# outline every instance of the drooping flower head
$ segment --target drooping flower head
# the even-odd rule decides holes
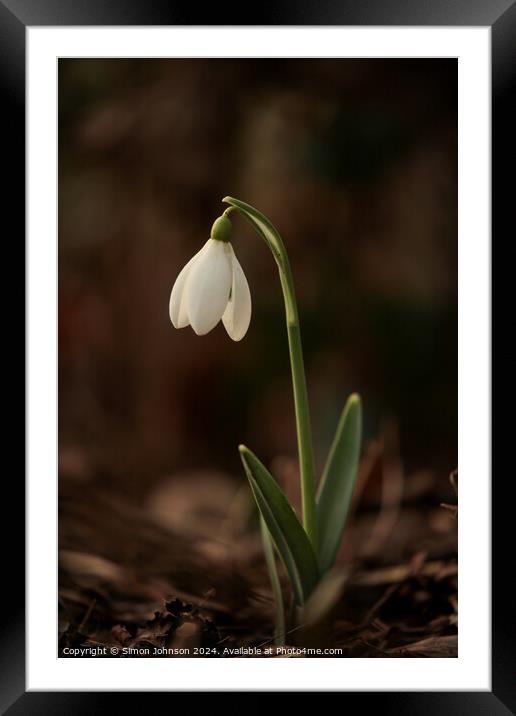
[[[170,319],[175,328],[181,328],[191,325],[197,335],[204,335],[213,329],[221,319],[230,337],[236,341],[241,340],[247,332],[251,316],[251,298],[248,283],[229,240],[232,226],[228,217],[224,214],[215,221],[212,228],[210,238],[201,249],[184,267],[178,276],[172,289],[169,306]]]

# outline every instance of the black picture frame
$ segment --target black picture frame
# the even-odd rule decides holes
[[[514,199],[514,181],[507,181],[505,176],[514,176],[514,92],[510,91],[516,84],[516,2],[512,0],[485,0],[473,3],[467,0],[413,0],[409,3],[401,1],[321,0],[303,5],[289,0],[231,7],[231,3],[203,7],[201,13],[195,5],[166,0],[88,0],[0,0],[0,85],[2,100],[4,177],[8,179],[8,199],[3,203],[4,227],[9,226],[12,265],[24,265],[25,203],[25,43],[27,26],[113,25],[371,25],[490,26],[492,31],[492,236],[502,245],[504,227],[511,227]],[[358,704],[386,713],[407,714],[475,714],[492,715],[516,713],[516,661],[514,653],[514,599],[506,581],[512,554],[510,527],[513,508],[509,493],[513,479],[501,469],[500,479],[493,483],[492,554],[493,587],[492,594],[492,692],[341,692],[342,708],[354,710]],[[12,463],[17,476],[9,482],[11,492],[4,497],[3,542],[4,607],[1,613],[0,654],[0,712],[14,716],[30,714],[89,714],[120,710],[122,693],[25,692],[24,535],[24,483],[19,458]],[[8,310],[6,330],[13,345],[24,345],[22,322]],[[23,360],[14,354],[8,356],[8,374],[16,385],[23,385]],[[24,306],[23,284],[20,280],[10,292],[8,306]],[[136,706],[151,695],[129,693],[132,705]],[[21,428],[23,421],[11,417],[11,428]],[[511,444],[500,435],[500,444]]]

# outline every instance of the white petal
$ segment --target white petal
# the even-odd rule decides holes
[[[232,249],[232,260],[233,270],[231,296],[222,319],[225,327],[230,337],[235,341],[241,340],[247,332],[251,318],[251,297],[247,279]]]
[[[189,273],[194,264],[202,253],[207,247],[208,242],[197,252],[184,267],[179,274],[173,286],[170,297],[169,306],[169,311],[170,319],[175,328],[182,328],[189,325],[188,317],[185,309],[184,290]]]
[[[231,288],[231,245],[221,241],[210,239],[207,243],[206,248],[190,270],[184,289],[184,297],[186,312],[191,325],[197,335],[204,335],[214,328],[221,318],[227,305]]]

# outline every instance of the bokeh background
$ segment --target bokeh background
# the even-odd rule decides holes
[[[289,251],[297,288],[318,461],[323,460],[346,394],[358,390],[364,399],[366,439],[377,436],[382,417],[397,418],[406,467],[436,469],[445,478],[456,462],[457,406],[457,75],[456,60],[111,60],[70,59],[59,62],[59,421],[61,450],[84,468],[139,494],[164,473],[190,467],[218,467],[240,473],[236,443],[247,442],[266,460],[295,453],[295,431],[282,301],[274,264],[266,248],[241,220],[235,219],[234,245],[251,287],[254,312],[250,332],[239,345],[228,339],[221,325],[205,338],[171,328],[168,316],[169,292],[181,267],[205,241],[224,195],[236,195],[261,209],[279,227]]]
[[[245,442],[272,468],[292,500],[297,500],[296,436],[282,298],[274,262],[267,248],[240,217],[234,217],[234,247],[252,288],[253,316],[248,335],[239,343],[231,342],[221,325],[201,339],[189,328],[177,332],[167,317],[170,291],[180,269],[208,238],[212,222],[222,212],[221,197],[230,194],[256,206],[279,228],[289,252],[298,296],[317,463],[320,471],[347,395],[354,390],[363,396],[365,426],[359,510],[377,509],[386,499],[426,507],[432,523],[425,533],[389,528],[403,555],[420,546],[440,551],[431,534],[449,533],[446,550],[455,537],[446,512],[435,508],[454,497],[448,479],[457,462],[457,62],[452,59],[60,59],[59,64],[59,453],[62,539],[67,547],[84,549],[98,540],[95,529],[79,534],[80,506],[88,496],[108,493],[128,505],[146,507],[164,526],[185,528],[174,516],[203,494],[208,511],[238,488],[247,489],[236,447]],[[107,537],[100,552],[107,556],[112,545]],[[386,475],[396,474],[389,497]]]

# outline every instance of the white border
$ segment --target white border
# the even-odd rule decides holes
[[[345,27],[193,28],[27,28],[28,230],[28,464],[27,690],[287,690],[337,689],[342,690],[490,690],[490,486],[489,395],[490,139],[490,28],[349,28]],[[56,312],[57,308],[56,283],[56,58],[60,56],[214,56],[459,57],[459,469],[461,477],[459,539],[459,586],[460,620],[458,659],[91,659],[56,659],[56,447]]]

